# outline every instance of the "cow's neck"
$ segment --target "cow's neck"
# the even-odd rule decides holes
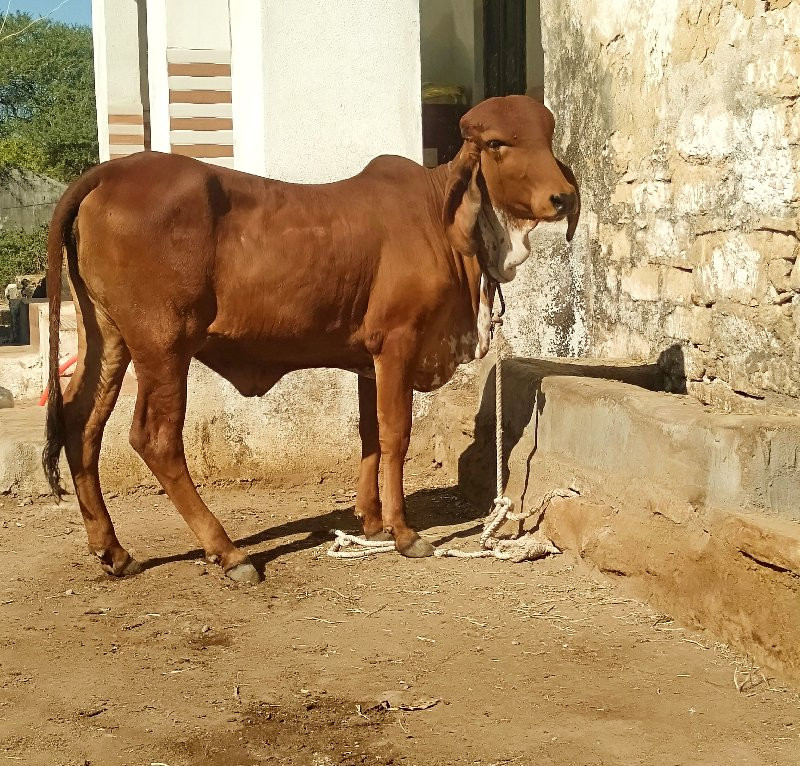
[[[477,341],[474,358],[481,359],[488,352],[490,337],[492,303],[494,296],[494,282],[483,270],[478,258],[474,255],[466,255],[453,249],[447,242],[447,253],[452,260],[458,280],[463,289],[464,299],[469,301],[470,306],[471,326],[477,330]],[[441,221],[445,198],[445,192],[449,170],[448,163],[433,168],[430,172],[432,213]]]

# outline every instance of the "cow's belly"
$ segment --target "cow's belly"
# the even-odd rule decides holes
[[[372,359],[366,351],[345,343],[322,342],[323,338],[307,343],[298,340],[282,341],[268,338],[260,339],[231,339],[212,335],[203,347],[195,355],[197,359],[229,381],[245,396],[259,396],[264,394],[285,374],[295,370],[313,368],[338,368],[359,371],[372,367]]]

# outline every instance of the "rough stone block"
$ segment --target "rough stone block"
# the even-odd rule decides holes
[[[750,63],[746,69],[746,80],[760,92],[766,95],[792,98],[800,93],[800,52],[789,48],[785,48],[781,50],[774,50],[769,58],[765,57]]]
[[[628,261],[631,250],[631,244],[625,229],[613,224],[605,223],[600,223],[598,234],[598,238],[601,250],[601,256],[605,262],[613,262]]]
[[[653,218],[643,230],[637,233],[637,241],[640,241],[651,263],[659,263],[679,267],[689,267],[688,252],[689,239],[688,232],[688,226],[682,221],[675,223],[669,220],[661,218]]]
[[[620,183],[616,185],[610,199],[611,204],[631,204],[633,200],[632,185],[628,183]]]
[[[665,300],[676,303],[687,304],[691,302],[694,286],[694,277],[691,271],[674,268],[668,268],[664,270],[662,290],[662,296]]]
[[[777,232],[789,235],[793,237],[800,227],[800,219],[795,215],[788,215],[779,217],[771,216],[765,216],[757,218],[753,223],[752,227],[754,231]]]
[[[672,190],[671,183],[666,181],[657,181],[653,180],[642,183],[636,183],[632,184],[631,189],[634,209],[637,214],[665,209],[671,201]]]
[[[793,358],[790,345],[794,331],[791,307],[774,305],[751,308],[728,304],[715,311],[713,316],[711,345],[718,357],[717,365],[718,375],[737,391],[751,396],[762,397],[768,392],[780,393],[790,397],[800,396],[800,367]]]
[[[800,259],[795,261],[794,265],[790,274],[789,282],[789,286],[792,290],[800,292]]]
[[[654,301],[658,299],[659,293],[659,268],[647,265],[633,268],[628,274],[622,277],[621,284],[622,290],[635,300]]]
[[[679,120],[675,138],[678,151],[685,157],[695,160],[718,160],[731,154],[736,146],[736,121],[734,116],[726,111],[722,103],[717,102],[705,105],[699,113],[689,108],[685,109]]]
[[[684,163],[679,163],[673,174],[674,198],[674,208],[678,214],[713,214],[728,207],[726,201],[735,196],[735,185],[726,166],[704,165],[697,166]]]
[[[789,291],[791,282],[790,277],[793,268],[793,262],[785,259],[777,259],[770,261],[768,269],[770,280],[777,291],[782,292]]]
[[[664,323],[664,332],[669,337],[707,348],[711,335],[711,326],[712,310],[704,307],[688,306],[677,306],[667,316]],[[701,355],[695,361],[691,377],[697,379],[701,378],[708,362],[702,348],[696,352]]]
[[[633,137],[622,131],[615,131],[609,139],[609,144],[613,166],[616,171],[623,174],[627,172],[635,156],[635,146]]]
[[[622,262],[628,262],[631,252],[631,243],[627,233],[624,229],[618,229],[614,234],[611,240],[611,252],[615,260]]]
[[[749,152],[738,158],[734,165],[735,171],[739,178],[738,189],[741,200],[759,211],[777,215],[796,199],[796,161],[790,148],[771,146],[759,152]]]
[[[692,334],[691,339],[695,344],[705,345],[709,344],[711,336],[711,325],[713,313],[710,308],[696,306],[692,308]]]
[[[800,244],[791,227],[783,231],[783,226],[790,227],[793,223],[797,226],[797,219],[793,218],[782,219],[778,218],[769,218],[770,223],[781,227],[781,230],[761,230],[745,234],[744,237],[749,247],[759,252],[766,260],[781,259],[795,261],[800,250]]]
[[[684,364],[684,372],[687,380],[695,381],[702,380],[708,372],[708,355],[704,353],[697,347],[690,345],[683,348]]]
[[[9,408],[14,407],[14,399],[12,393],[7,389],[0,386],[0,409]]]
[[[721,300],[732,300],[747,305],[752,301],[761,302],[767,297],[770,286],[769,276],[767,270],[767,258],[760,252],[752,247],[745,236],[738,232],[728,232],[698,237],[693,246],[693,259],[697,264],[694,274],[694,291],[705,302],[715,302]]]
[[[785,110],[784,124],[786,128],[785,136],[790,144],[800,144],[800,101],[794,100],[790,103],[785,105]]]
[[[671,313],[667,315],[664,326],[664,331],[669,337],[684,341],[688,341],[692,340],[693,320],[691,307],[677,306]]]

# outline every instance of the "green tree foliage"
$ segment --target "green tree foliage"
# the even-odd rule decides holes
[[[25,231],[19,228],[0,229],[0,302],[2,298],[2,292],[6,285],[13,281],[17,275],[43,273],[46,269],[46,253],[48,226],[44,224],[31,231]]]
[[[98,160],[98,153],[93,74],[92,36],[89,27],[73,26],[48,20],[36,21],[25,12],[8,15],[0,37],[0,175],[3,168],[16,167],[32,170],[63,181],[72,180]]]

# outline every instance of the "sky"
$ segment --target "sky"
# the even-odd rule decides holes
[[[62,5],[62,0],[9,0],[0,0],[0,19],[4,16],[7,8],[11,13],[18,12],[25,12],[36,18],[43,16],[52,11],[51,19],[71,24],[91,25],[91,0],[66,0]],[[62,6],[55,10],[58,5]]]

